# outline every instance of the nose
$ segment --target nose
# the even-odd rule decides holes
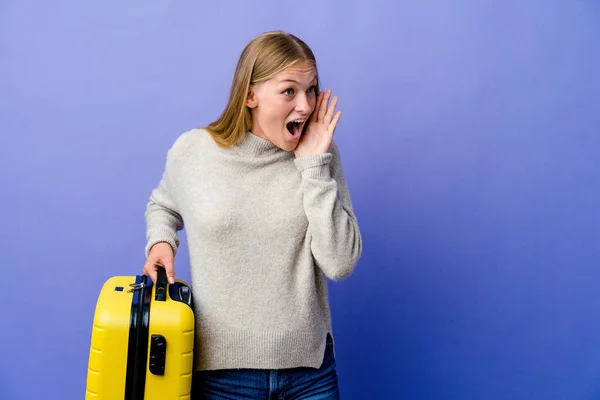
[[[305,93],[301,95],[296,97],[297,101],[296,106],[296,110],[301,113],[305,113],[307,114],[311,112],[311,105],[309,100]]]

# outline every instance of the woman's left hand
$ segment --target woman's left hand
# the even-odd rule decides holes
[[[311,120],[300,140],[298,145],[294,151],[296,158],[311,154],[322,154],[329,152],[336,126],[341,116],[341,110],[334,114],[338,99],[335,95],[329,105],[331,90],[327,90],[326,93],[321,92],[318,97],[316,107]]]

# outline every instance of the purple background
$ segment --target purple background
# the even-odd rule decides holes
[[[140,273],[144,260],[144,211],[149,192],[158,183],[168,147],[183,131],[209,123],[223,110],[236,61],[245,43],[264,30],[281,29],[298,34],[316,51],[323,83],[338,93],[343,114],[336,135],[364,241],[364,254],[353,276],[330,287],[343,399],[593,399],[600,396],[600,4],[596,1],[311,1],[303,2],[163,1],[3,1],[0,5],[0,152],[3,266],[1,319],[0,399],[83,399],[93,311],[100,287],[111,275]],[[175,265],[179,278],[189,278],[185,234]]]

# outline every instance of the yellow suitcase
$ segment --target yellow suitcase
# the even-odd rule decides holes
[[[95,310],[90,349],[85,400],[151,400],[190,399],[194,358],[194,314],[191,290],[185,282],[178,280],[173,284],[168,284],[163,268],[159,268],[156,286],[147,275],[112,277],[106,281],[100,292]]]

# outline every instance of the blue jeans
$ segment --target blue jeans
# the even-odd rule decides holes
[[[191,400],[339,400],[338,377],[335,369],[336,364],[333,352],[332,338],[328,335],[326,349],[321,367],[317,369],[311,368],[298,368],[274,370],[257,370],[247,369],[203,371],[195,371],[193,379]]]

